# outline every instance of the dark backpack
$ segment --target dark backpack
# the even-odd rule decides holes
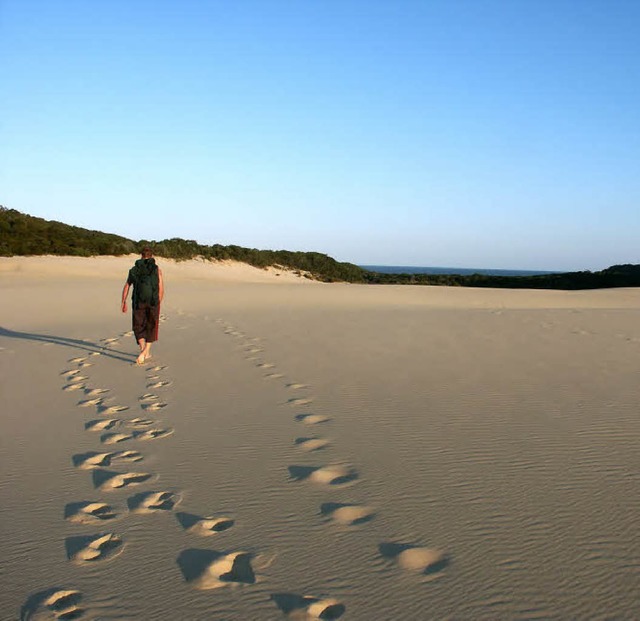
[[[147,259],[138,259],[131,271],[131,275],[134,287],[133,296],[133,301],[134,307],[144,304],[149,304],[153,306],[157,306],[159,302],[159,283],[158,268],[153,258]]]

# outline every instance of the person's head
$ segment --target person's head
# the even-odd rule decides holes
[[[146,247],[142,249],[141,253],[141,257],[144,259],[148,259],[153,257],[153,252],[151,248],[150,247]]]

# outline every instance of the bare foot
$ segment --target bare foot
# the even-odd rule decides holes
[[[137,365],[141,365],[144,364],[145,360],[145,356],[144,352],[141,352],[138,357],[137,356],[136,363]]]

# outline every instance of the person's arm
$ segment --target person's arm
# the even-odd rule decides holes
[[[127,298],[130,287],[130,285],[128,281],[127,281],[124,286],[122,293],[121,308],[121,309],[124,314],[127,310]]]
[[[162,271],[158,268],[159,288],[159,302],[161,303],[163,299],[164,295],[164,288]]]

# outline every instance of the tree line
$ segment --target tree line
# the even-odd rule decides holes
[[[339,262],[325,254],[314,252],[298,252],[283,250],[262,250],[234,245],[204,245],[192,240],[173,238],[160,241],[144,240],[134,241],[121,236],[74,226],[33,216],[0,206],[0,256],[49,255],[82,256],[110,255],[119,256],[140,252],[146,246],[151,247],[157,257],[185,260],[200,257],[209,260],[232,260],[246,263],[259,268],[278,266],[297,271],[302,275],[326,282],[344,281],[349,282],[364,282],[364,270],[354,264]]]
[[[583,271],[552,274],[517,276],[502,276],[482,274],[461,275],[453,274],[391,274],[372,272],[365,274],[366,282],[372,284],[404,284],[446,286],[463,286],[470,287],[573,290],[624,287],[640,287],[640,265],[625,264],[612,266],[600,271]]]
[[[479,274],[465,275],[447,274],[391,274],[369,271],[350,263],[340,262],[323,253],[280,250],[262,250],[234,245],[204,245],[192,240],[173,238],[160,241],[144,240],[134,241],[118,235],[100,232],[32,216],[0,206],[0,256],[43,255],[89,256],[106,255],[120,256],[139,252],[146,246],[152,247],[156,256],[178,260],[186,260],[199,257],[209,260],[234,260],[260,268],[276,266],[296,271],[301,275],[325,282],[344,282],[370,284],[400,284],[508,288],[547,289],[590,289],[616,287],[640,287],[640,265],[615,265],[600,271],[585,271],[529,276],[498,276]]]

